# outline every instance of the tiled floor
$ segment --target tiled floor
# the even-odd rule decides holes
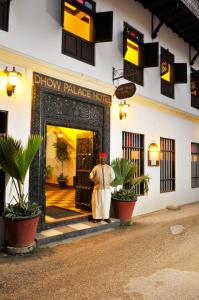
[[[91,214],[75,207],[75,188],[59,189],[59,187],[55,186],[46,185],[46,189],[45,193],[46,197],[46,206],[55,206],[75,211],[81,213],[81,216],[86,216]],[[62,218],[57,219],[46,215],[46,223],[57,222],[69,219],[77,218],[74,216]]]
[[[111,224],[107,224],[106,222],[102,221],[98,223],[89,222],[88,217],[91,213],[83,211],[83,210],[75,208],[75,189],[71,188],[61,190],[59,187],[46,185],[46,206],[55,206],[71,210],[82,213],[77,216],[72,216],[63,218],[55,219],[54,217],[46,216],[46,223],[52,223],[62,221],[67,221],[67,224],[62,226],[57,223],[57,227],[53,229],[47,229],[42,231],[38,233],[36,239],[39,245],[44,245],[53,242],[73,237],[75,237],[89,233],[100,231],[119,226],[119,220],[113,219]]]

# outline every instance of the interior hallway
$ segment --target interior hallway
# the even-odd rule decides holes
[[[46,203],[47,213],[49,207],[52,207],[64,209],[69,211],[76,212],[77,214],[68,216],[66,217],[60,217],[56,218],[51,215],[51,216],[46,215],[46,221],[47,223],[65,220],[65,219],[74,218],[78,215],[85,216],[91,214],[75,207],[75,192],[76,194],[75,188],[71,187],[67,187],[66,189],[60,189],[58,186],[54,185],[46,185],[45,190],[46,199]]]

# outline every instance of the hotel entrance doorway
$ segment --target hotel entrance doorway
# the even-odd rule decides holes
[[[57,222],[90,214],[91,209],[92,183],[89,178],[89,175],[95,163],[96,137],[97,136],[96,132],[86,130],[47,125],[46,130],[46,164],[45,181],[46,211],[45,222],[48,223]]]
[[[112,101],[111,96],[106,94],[67,82],[62,81],[57,79],[40,74],[34,72],[33,81],[34,87],[32,105],[31,128],[31,133],[40,135],[43,137],[44,141],[40,150],[31,165],[30,172],[29,197],[30,201],[38,203],[41,208],[41,214],[39,228],[41,230],[58,225],[51,223],[50,227],[46,222],[46,204],[45,185],[47,169],[46,158],[47,132],[46,127],[52,125],[56,127],[79,129],[92,132],[94,141],[94,165],[97,153],[103,151],[107,153],[107,161],[109,161],[110,155],[110,108]],[[83,191],[87,192],[88,187],[80,191],[82,196]],[[77,191],[77,183],[74,182],[75,191]],[[86,212],[86,206],[85,204],[82,210]],[[58,188],[57,182],[53,185]],[[48,84],[56,81],[56,84]],[[56,166],[54,166],[53,173],[56,169]],[[70,87],[70,89],[66,89],[66,87]],[[80,198],[83,199],[84,195]],[[83,203],[87,204],[84,200]],[[75,194],[75,199],[77,199]]]

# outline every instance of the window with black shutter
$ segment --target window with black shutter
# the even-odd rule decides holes
[[[191,106],[197,109],[199,109],[199,71],[194,70],[193,68],[191,71]]]
[[[5,174],[1,169],[0,172],[0,216],[1,216],[4,210],[5,196]],[[6,134],[7,132],[7,117],[8,113],[5,111],[0,111],[0,134]]]
[[[174,62],[175,58],[173,54],[167,49],[162,48],[161,46],[161,65],[160,69],[161,81],[161,94],[162,94],[173,99],[175,98],[175,94],[174,90],[175,88],[175,84],[178,84],[187,83],[187,64],[185,63],[176,63]]]
[[[0,3],[0,28],[1,30],[8,31],[9,21],[9,14],[10,4],[10,0],[5,1],[1,0]]]
[[[128,24],[124,22],[123,45],[124,69],[124,78],[128,80],[143,86],[143,72],[144,68],[151,67],[157,67],[159,62],[159,43],[144,43],[144,35],[134,28]]]
[[[195,143],[191,143],[191,186],[192,188],[199,187],[199,144]]]
[[[94,65],[94,59],[95,43],[112,41],[113,21],[113,12],[105,12],[95,13],[95,3],[91,0],[62,0],[62,23],[63,27],[62,38],[62,53],[72,57],[89,64]]]
[[[166,138],[160,138],[160,192],[163,193],[168,192],[175,191],[175,140],[170,139]]]
[[[162,94],[173,99],[174,99],[174,69],[173,71],[174,56],[172,53],[171,54],[167,48],[167,50],[161,47],[161,65],[160,69],[161,73],[161,94]]]
[[[144,175],[144,136],[143,134],[139,134],[128,132],[122,132],[122,146],[123,158],[127,159],[128,161],[132,161],[136,166],[137,167],[135,177]],[[136,187],[136,193],[139,195],[144,195],[144,186],[145,185],[141,184]],[[128,184],[125,188],[129,188],[132,187]]]

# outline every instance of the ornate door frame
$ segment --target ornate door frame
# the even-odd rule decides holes
[[[30,169],[29,190],[29,195],[31,202],[35,202],[40,204],[42,213],[40,224],[40,230],[45,228],[45,182],[44,175],[45,169],[46,141],[46,126],[50,125],[81,129],[98,132],[98,151],[106,151],[109,162],[110,154],[110,104],[100,102],[95,99],[87,99],[80,97],[77,95],[70,95],[62,90],[55,90],[45,84],[44,86],[34,81],[33,91],[31,125],[31,134],[40,134],[43,138],[43,143],[41,148],[33,162]]]

